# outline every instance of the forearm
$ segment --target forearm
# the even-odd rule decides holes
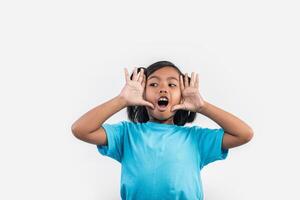
[[[126,103],[124,99],[119,96],[116,96],[108,101],[92,109],[79,118],[78,120],[73,123],[72,127],[72,131],[78,134],[85,134],[90,133],[96,130],[110,117],[119,111],[126,107]]]
[[[251,136],[253,132],[250,126],[249,126],[244,122],[240,119],[230,113],[223,110],[207,102],[205,102],[205,104],[202,108],[198,110],[198,113],[200,113],[204,115],[214,121],[220,126],[224,129],[224,131],[231,135],[242,138],[246,138],[251,137]]]

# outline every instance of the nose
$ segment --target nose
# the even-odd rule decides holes
[[[167,91],[165,90],[160,90],[160,93],[167,93]]]
[[[160,88],[159,89],[160,93],[159,91],[160,94],[164,93],[167,94],[168,93],[168,89],[167,86],[168,88],[167,84],[161,84]]]

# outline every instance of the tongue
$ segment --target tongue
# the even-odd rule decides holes
[[[158,106],[163,108],[166,107],[167,107],[168,103],[167,105],[163,104],[158,104]]]

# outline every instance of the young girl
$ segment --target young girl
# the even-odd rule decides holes
[[[246,123],[233,115],[211,104],[203,99],[199,92],[199,76],[193,72],[189,78],[187,73],[183,74],[173,63],[166,61],[159,61],[146,68],[135,68],[133,74],[129,75],[127,69],[124,69],[125,73],[126,84],[119,95],[87,112],[72,125],[72,132],[79,139],[89,143],[96,144],[99,152],[103,155],[108,156],[120,162],[122,166],[121,181],[121,198],[128,200],[163,200],[167,199],[174,200],[202,200],[203,196],[200,170],[206,165],[217,160],[226,159],[229,149],[247,143],[253,136],[253,131]],[[183,126],[187,123],[194,121],[197,112],[204,115],[217,123],[222,128],[214,129],[204,128],[200,126]],[[113,124],[103,123],[111,116],[127,106],[128,120]]]

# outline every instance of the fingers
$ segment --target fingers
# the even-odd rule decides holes
[[[146,82],[146,77],[143,73],[142,83],[141,84],[143,88],[145,88]]]
[[[136,81],[140,82],[141,83],[143,79],[144,69],[142,68],[138,73],[138,69],[139,68],[135,67],[132,73],[132,75],[131,75],[129,80]]]
[[[183,75],[180,75],[180,86],[181,90],[184,90],[185,87],[184,86]]]
[[[193,87],[194,87],[195,83],[195,74],[196,73],[192,72],[191,77],[190,86]]]
[[[188,86],[193,87],[194,87],[198,88],[199,86],[199,78],[198,73],[192,72],[191,77],[189,82],[189,80],[188,73],[185,73],[184,78],[184,81],[182,76],[180,76],[180,81],[181,82],[180,84],[181,88],[190,87]],[[184,84],[184,85],[181,84],[185,83]]]
[[[181,110],[185,110],[185,106],[182,104],[177,104],[179,105],[174,105],[171,109],[172,112],[178,110],[183,109]]]
[[[129,74],[127,68],[124,68],[125,75],[125,79],[127,83],[130,79]]]
[[[143,100],[143,102],[142,102],[144,106],[147,106],[153,109],[154,109],[154,105],[151,103],[147,101]]]
[[[137,81],[138,78],[137,67],[135,67],[133,73],[132,81],[133,79],[133,81]]]
[[[184,81],[185,87],[188,87],[189,86],[188,79],[188,73],[185,73]]]
[[[139,73],[139,76],[137,81],[141,83],[142,83],[144,76],[144,69],[142,68]]]
[[[196,77],[195,87],[198,88],[199,88],[199,77],[197,72]]]

